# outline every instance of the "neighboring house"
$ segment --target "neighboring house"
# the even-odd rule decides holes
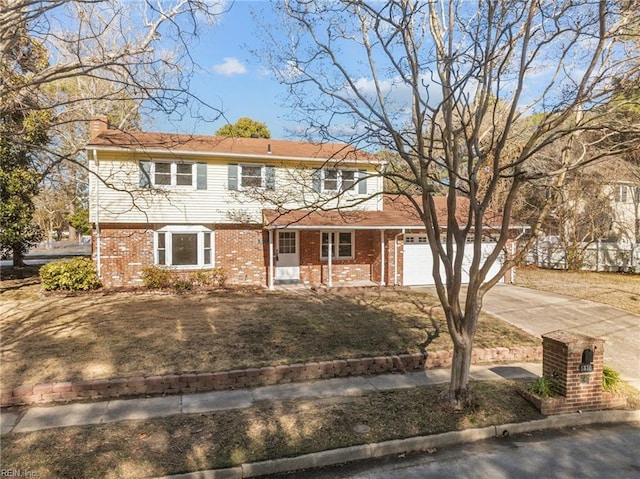
[[[90,219],[93,225],[93,256],[104,284],[110,286],[141,284],[141,272],[144,265],[156,265],[186,272],[222,267],[229,283],[272,286],[287,283],[324,284],[329,286],[348,283],[392,285],[432,284],[430,256],[422,222],[402,201],[382,200],[383,181],[378,172],[385,164],[373,156],[343,144],[318,144],[255,138],[227,138],[157,133],[125,132],[109,129],[105,118],[92,121],[91,128],[93,137],[87,147],[92,177],[90,184]],[[443,197],[439,209],[447,215]]]
[[[612,236],[620,243],[640,244],[640,175],[634,180],[630,175],[628,180],[621,180],[605,187],[611,199],[612,212],[613,216],[612,221]]]

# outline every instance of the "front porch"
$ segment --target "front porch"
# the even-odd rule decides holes
[[[388,264],[385,230],[327,227],[313,229],[290,226],[288,228],[269,229],[268,285],[270,289],[283,286],[328,287],[352,285],[363,286],[386,286]]]

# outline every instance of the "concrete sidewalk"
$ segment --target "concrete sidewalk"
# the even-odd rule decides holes
[[[368,392],[398,389],[449,382],[450,369],[435,369],[403,374],[389,374],[377,376],[340,378],[300,383],[294,383],[249,389],[178,395],[172,396],[117,400],[63,405],[30,407],[23,413],[3,410],[0,415],[1,434],[28,432],[53,428],[107,423],[128,420],[150,419],[181,414],[193,414],[251,407],[256,401],[269,400],[282,400],[300,398],[321,398],[343,396],[356,396]],[[472,380],[484,380],[530,378],[541,376],[541,363],[515,363],[517,364],[471,366],[471,376]]]

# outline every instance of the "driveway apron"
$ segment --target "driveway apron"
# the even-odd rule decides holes
[[[605,364],[619,371],[624,379],[634,386],[640,389],[640,316],[632,314],[604,304],[510,285],[497,285],[484,297],[483,310],[537,336],[556,330],[567,330],[595,337],[605,338]]]

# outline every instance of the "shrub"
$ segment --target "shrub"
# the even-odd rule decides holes
[[[214,284],[218,287],[223,288],[225,287],[227,278],[224,269],[220,267],[217,267],[213,269],[212,273]]]
[[[200,286],[212,286],[222,288],[224,288],[226,281],[226,275],[222,267],[218,267],[211,270],[200,270],[195,272],[190,275],[191,282],[195,285]]]
[[[71,259],[53,261],[42,266],[39,271],[42,284],[45,290],[63,290],[74,291],[98,289],[101,285],[93,261],[87,258],[75,258]]]
[[[553,386],[552,379],[545,377],[538,378],[528,385],[527,390],[532,393],[543,398],[551,397],[556,396]]]
[[[190,274],[190,279],[194,285],[201,286],[209,286],[213,284],[212,272],[208,270],[199,270]]]
[[[141,277],[146,288],[153,289],[169,288],[175,283],[175,273],[168,269],[155,266],[145,266],[142,268]]]
[[[620,375],[617,371],[607,366],[603,366],[602,388],[604,391],[613,392],[619,388],[621,380]]]
[[[194,285],[192,281],[188,279],[177,279],[173,284],[173,289],[177,292],[184,292],[192,290]]]

